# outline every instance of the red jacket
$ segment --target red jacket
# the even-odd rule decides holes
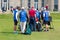
[[[30,11],[29,9],[29,16],[31,17],[35,17],[35,10],[31,9]]]

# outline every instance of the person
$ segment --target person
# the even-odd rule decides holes
[[[47,11],[45,7],[44,9],[43,15],[44,19],[43,17],[44,21],[44,23],[46,27],[47,28],[43,31],[49,31],[49,24],[48,26],[49,22],[49,18],[50,14],[48,10]]]
[[[19,16],[20,20],[21,32],[22,33],[23,33],[24,35],[26,26],[27,20],[27,12],[23,6],[22,9],[20,11],[20,18]]]
[[[47,3],[45,7],[47,11],[49,7],[48,8],[48,4]]]
[[[20,8],[21,7],[18,7],[14,9],[13,12],[14,24],[14,33],[18,33],[17,32],[16,28],[17,29],[16,27],[18,22],[18,16]]]
[[[36,12],[36,17],[34,18],[38,18],[38,22],[39,20],[40,22],[41,14],[37,9]]]
[[[2,10],[3,14],[5,12],[4,7],[3,5]]]
[[[42,7],[41,10],[41,23],[43,26],[43,17],[44,7]]]
[[[13,9],[14,9],[12,5],[10,8],[11,13],[12,11],[13,13]]]
[[[29,11],[29,15],[30,19],[29,17],[30,21],[30,23],[29,21],[31,31],[35,31],[36,30],[35,23],[35,8],[33,6]]]
[[[35,16],[36,24],[36,28],[38,31],[42,31],[41,19],[41,12],[37,10],[36,11],[36,18]]]

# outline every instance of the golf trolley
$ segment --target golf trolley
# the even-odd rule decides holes
[[[49,29],[54,29],[53,21],[51,16],[49,16],[49,19],[50,25]]]

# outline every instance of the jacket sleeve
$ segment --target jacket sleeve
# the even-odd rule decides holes
[[[17,22],[18,20],[19,10],[16,14],[16,16]]]
[[[43,12],[43,17],[45,17],[45,12]]]

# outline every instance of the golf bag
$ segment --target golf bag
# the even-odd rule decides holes
[[[38,31],[42,31],[42,27],[40,22],[38,18],[36,18],[36,30]]]
[[[40,22],[39,22],[37,23],[36,24],[36,30],[38,31],[42,31],[42,27]]]
[[[48,28],[53,29],[54,29],[54,27],[53,23],[52,18],[53,17],[49,16],[50,27]],[[52,28],[52,26],[53,26],[53,27]]]
[[[25,34],[27,35],[31,35],[31,30],[29,24],[27,22],[26,27]]]

